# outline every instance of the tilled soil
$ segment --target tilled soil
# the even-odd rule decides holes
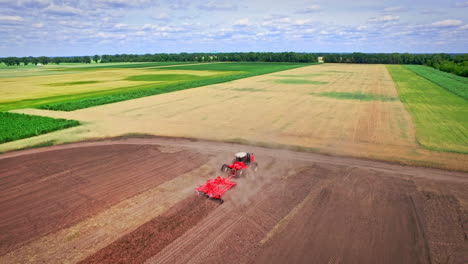
[[[73,144],[7,154],[0,157],[2,180],[12,188],[24,185],[27,179],[18,174],[13,179],[6,167],[29,162],[27,156],[51,155],[41,161],[58,159],[60,165],[66,158],[71,165],[79,155],[66,157],[67,150],[89,157],[92,148],[103,149],[100,154],[82,163],[80,168],[101,167],[102,163],[92,163],[93,159],[113,153],[132,153],[143,148],[142,163],[138,163],[138,155],[131,157],[128,164],[121,160],[114,174],[124,170],[127,175],[116,178],[114,183],[118,191],[113,192],[111,186],[106,191],[125,200],[121,192],[135,181],[136,168],[151,170],[141,164],[172,159],[171,169],[154,171],[151,175],[159,175],[144,183],[154,186],[161,183],[167,173],[182,173],[205,161],[203,157],[211,157],[209,162],[215,166],[227,161],[233,152],[241,150],[253,151],[260,165],[260,171],[253,177],[236,179],[237,185],[224,196],[225,203],[221,205],[191,194],[151,220],[109,242],[107,246],[85,254],[81,263],[374,263],[468,263],[468,175],[464,173],[414,167],[364,160],[222,143],[161,138],[123,139]],[[33,163],[22,168],[23,174],[33,178],[49,178],[57,172],[32,173],[37,166]],[[37,218],[52,218],[62,210],[43,207]],[[35,256],[34,250],[17,251],[28,256],[19,258],[41,263]],[[54,189],[49,195],[49,200],[67,196],[67,191]],[[4,260],[14,263],[15,249]],[[161,152],[159,145],[179,150]],[[62,222],[51,223],[55,229],[61,229]],[[36,212],[24,204],[25,213]],[[8,219],[14,219],[13,215],[1,212]],[[0,228],[2,234],[8,230],[3,224]],[[23,203],[32,203],[32,199],[23,199]],[[43,248],[50,252],[54,254],[54,248]],[[18,228],[29,225],[18,222]],[[5,188],[0,191],[2,196],[7,193]],[[25,197],[35,194],[25,192]],[[123,183],[126,187],[117,188]]]
[[[218,209],[209,215],[210,220],[203,221],[147,262],[149,263],[328,263],[466,263],[468,247],[464,226],[468,220],[462,213],[459,201],[453,196],[418,191],[416,181],[399,178],[370,170],[340,166],[317,165],[313,167],[307,167],[301,172],[275,184],[265,193],[260,195],[251,203],[229,210]],[[457,187],[467,189],[467,185]]]
[[[144,224],[137,229],[104,248],[80,262],[81,264],[94,263],[143,263],[149,258],[160,251],[200,221],[211,211],[219,205],[201,197],[191,196],[177,204],[161,215]]]
[[[84,148],[73,148],[56,151],[51,151],[12,158],[0,159],[0,256],[19,246],[24,242],[74,224],[111,206],[132,196],[196,168],[206,162],[206,158],[193,152],[184,151],[175,153],[162,153],[156,146],[126,145],[92,146]]]

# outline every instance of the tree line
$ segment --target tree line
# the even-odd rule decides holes
[[[420,54],[398,53],[377,53],[373,54],[367,53],[350,53],[348,54],[323,54],[323,60],[327,63],[352,63],[375,64],[410,64],[425,65],[447,72],[466,77],[468,77],[468,54],[456,55],[451,55],[442,53],[438,54]]]
[[[184,53],[172,54],[164,53],[139,55],[135,54],[97,55],[92,56],[62,57],[14,57],[0,58],[0,63],[4,63],[9,66],[16,66],[32,64],[36,65],[40,64],[45,65],[49,64],[72,63],[87,63],[96,62],[100,63],[123,62],[187,62],[202,62],[225,61],[248,62],[288,62],[311,63],[317,62],[318,58],[316,54],[308,53],[282,52],[281,53],[263,52],[250,52],[246,53]]]
[[[36,65],[40,64],[45,65],[49,64],[72,63],[92,63],[92,57],[89,56],[65,57],[51,57],[41,56],[39,57],[12,57],[0,58],[0,63],[3,63],[8,66],[14,66],[27,65],[31,64]],[[100,56],[96,55],[93,58],[94,62],[100,60]]]
[[[167,53],[145,54],[125,54],[64,57],[14,57],[0,58],[0,62],[10,66],[16,66],[32,64],[36,65],[40,64],[45,65],[49,64],[72,63],[86,63],[139,62],[219,62],[227,61],[240,62],[285,62],[314,63],[318,62],[318,56],[323,57],[323,61],[327,63],[357,63],[380,64],[417,64],[430,66],[443,71],[453,73],[462,76],[468,77],[468,54],[458,55],[453,55],[441,53],[437,54],[384,53],[323,53],[271,52],[239,52],[235,53]]]

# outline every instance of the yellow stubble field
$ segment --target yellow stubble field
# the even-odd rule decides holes
[[[73,119],[83,121],[84,125],[69,129],[1,145],[4,150],[12,149],[51,140],[57,143],[77,140],[115,136],[132,133],[143,133],[155,135],[183,137],[250,143],[275,146],[280,145],[338,155],[345,155],[437,167],[467,170],[468,158],[461,154],[436,152],[423,149],[416,143],[414,130],[410,116],[399,99],[392,80],[384,65],[328,64],[322,64],[238,80],[236,81],[132,100],[69,112],[58,112],[30,109],[15,111],[25,113]],[[332,93],[374,95],[370,99],[340,98]]]

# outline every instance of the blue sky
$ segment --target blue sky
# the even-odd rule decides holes
[[[273,0],[158,0],[84,0],[0,0],[0,57],[11,56],[64,56],[125,53],[134,54],[169,52],[242,52],[255,51],[340,52],[444,52],[468,53],[468,0],[383,0],[379,1],[361,0],[318,0],[314,1],[292,0],[283,1]]]

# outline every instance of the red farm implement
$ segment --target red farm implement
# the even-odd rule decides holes
[[[257,171],[259,165],[254,161],[254,157],[253,153],[238,152],[235,156],[235,158],[231,164],[225,164],[221,167],[221,171],[227,175],[225,178],[218,176],[217,178],[211,179],[206,182],[195,189],[196,193],[200,195],[203,195],[209,198],[217,200],[221,203],[223,203],[221,197],[225,192],[237,184],[231,179],[242,177]]]

